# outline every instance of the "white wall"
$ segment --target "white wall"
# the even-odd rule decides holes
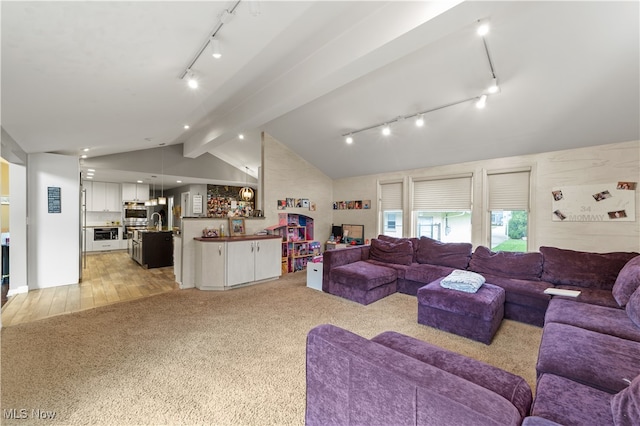
[[[10,218],[11,222],[10,229],[10,284],[9,295],[26,292],[28,291],[27,270],[27,177],[26,166],[17,164],[10,163],[9,167],[10,183]]]
[[[278,213],[294,213],[303,214],[314,219],[314,240],[324,242],[330,237],[332,218],[332,180],[308,162],[267,134],[263,134],[263,193],[262,197],[265,222],[261,224],[257,221],[247,221],[246,225],[249,232],[254,232],[256,226],[266,227],[278,224]],[[316,211],[300,208],[288,208],[284,210],[277,210],[277,201],[285,198],[306,198],[316,203]]]
[[[54,154],[30,154],[28,158],[28,255],[29,263],[28,267],[29,289],[45,288],[78,283],[79,279],[80,225],[80,207],[79,196],[80,192],[79,165],[77,157],[66,156]],[[48,187],[61,187],[61,213],[48,213]]]
[[[627,142],[523,156],[510,157],[382,174],[362,176],[337,180],[333,182],[333,201],[372,199],[372,210],[339,210],[333,212],[333,222],[338,223],[359,223],[365,225],[365,238],[373,238],[378,234],[377,207],[377,181],[405,180],[405,194],[408,198],[410,178],[455,175],[463,173],[473,173],[473,196],[472,241],[474,245],[489,245],[488,226],[489,218],[485,208],[485,195],[483,177],[486,171],[532,166],[532,183],[529,246],[530,251],[536,250],[543,245],[579,250],[600,252],[617,251],[640,251],[640,187],[636,192],[636,220],[632,222],[552,222],[552,188],[559,185],[581,185],[640,180],[640,141]],[[407,206],[405,213],[405,231],[410,232],[411,216]]]

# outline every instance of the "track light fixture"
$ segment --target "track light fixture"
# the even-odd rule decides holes
[[[213,58],[218,59],[222,57],[222,55],[220,49],[220,44],[218,39],[211,37],[209,45],[211,46],[212,54]]]
[[[216,36],[223,26],[229,22],[234,15],[236,9],[242,0],[237,0],[230,9],[225,10],[219,15],[217,23],[207,37],[182,73],[178,78],[183,79],[190,71],[196,62],[207,48],[207,46],[211,45],[212,55],[215,59],[222,57]],[[189,84],[190,87],[197,88],[197,81],[195,87]]]
[[[482,94],[478,99],[475,104],[476,108],[481,109],[485,108],[486,104],[487,96],[486,94]]]
[[[481,94],[426,110],[420,111],[416,113],[397,117],[387,121],[350,131],[342,135],[344,137],[347,144],[352,144],[354,140],[352,135],[362,132],[381,127],[382,134],[386,136],[391,134],[390,124],[399,122],[406,119],[415,118],[415,123],[417,127],[424,127],[424,115],[438,110],[473,101],[478,109],[482,109],[486,106],[488,95],[496,94],[500,92],[498,81],[489,52],[485,37],[489,32],[489,24],[488,20],[478,20],[476,29],[477,33],[482,39],[491,74],[491,81],[489,85]]]
[[[184,78],[186,78],[187,84],[190,88],[194,89],[198,88],[199,85],[194,73],[189,68],[186,73]]]

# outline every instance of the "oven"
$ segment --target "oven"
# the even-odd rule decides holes
[[[124,230],[123,239],[128,239],[130,232],[136,229],[146,229],[148,222],[148,210],[144,203],[125,203],[123,206],[123,220]]]
[[[106,228],[94,228],[94,241],[117,240],[119,239],[119,231],[117,227],[108,227]]]

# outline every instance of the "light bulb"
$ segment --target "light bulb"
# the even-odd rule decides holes
[[[353,142],[353,137],[350,135],[346,137],[345,142],[348,144],[352,144]]]
[[[499,87],[497,82],[497,78],[493,78],[491,83],[487,89],[487,92],[491,94],[494,94],[498,92],[499,91]]]
[[[382,130],[382,134],[386,136],[390,135],[391,131],[390,127],[387,125],[385,125]]]
[[[424,119],[422,115],[421,115],[416,119],[415,123],[417,127],[421,127],[424,126]]]
[[[483,109],[486,105],[486,103],[487,95],[482,95],[475,104],[478,109]]]
[[[195,78],[191,77],[190,77],[187,82],[189,87],[193,89],[199,88],[198,87],[198,82]]]
[[[485,36],[489,32],[490,28],[489,24],[486,22],[480,22],[478,27],[477,28],[477,34],[481,36]]]
[[[244,140],[244,136],[243,134],[239,134],[238,137],[240,140]]]

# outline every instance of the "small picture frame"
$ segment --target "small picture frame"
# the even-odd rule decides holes
[[[238,236],[245,235],[246,233],[245,222],[244,218],[229,218],[229,230],[230,236]]]

